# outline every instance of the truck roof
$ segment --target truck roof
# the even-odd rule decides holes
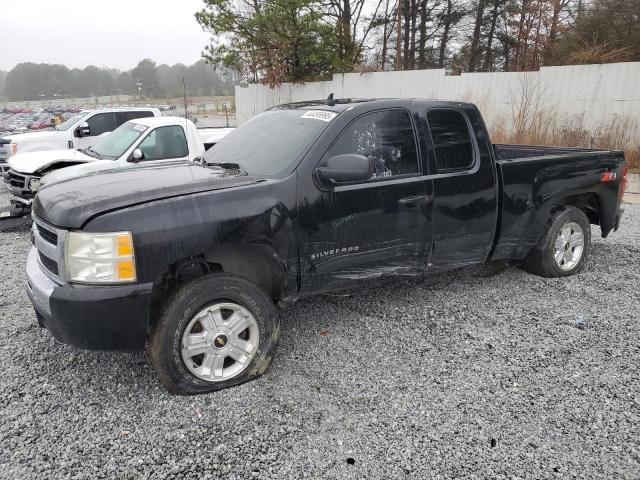
[[[462,107],[473,107],[473,104],[465,102],[449,101],[445,101],[433,99],[409,98],[374,98],[370,99],[354,98],[339,98],[330,100],[326,99],[322,100],[317,100],[303,101],[284,104],[272,107],[268,110],[292,109],[303,110],[313,109],[314,110],[324,110],[339,113],[354,107],[356,108],[361,105],[367,105],[367,107],[378,106],[387,106],[391,103],[398,102],[410,102],[423,104],[426,106],[432,105],[441,107],[447,105]]]
[[[118,112],[139,111],[153,111],[159,114],[160,110],[156,107],[99,107],[94,109],[85,109],[80,111],[79,113],[102,112]]]
[[[190,123],[192,121],[188,120],[183,117],[171,116],[161,116],[157,117],[146,117],[129,120],[129,122],[138,124],[143,125],[149,127],[154,127],[170,125]]]

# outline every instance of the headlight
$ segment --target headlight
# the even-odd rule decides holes
[[[13,143],[10,143],[9,146],[11,154],[11,155],[15,155],[17,151],[17,144]]]
[[[131,232],[100,233],[68,232],[65,249],[66,268],[69,281],[81,283],[127,283],[136,281],[135,261],[132,237]]]
[[[41,185],[40,179],[38,178],[33,178],[29,180],[29,184],[28,185],[29,189],[33,192],[37,192],[39,189]]]

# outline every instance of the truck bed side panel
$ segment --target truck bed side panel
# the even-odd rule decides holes
[[[531,157],[504,159],[505,150],[500,151],[500,145],[495,151],[498,157],[497,164],[502,182],[501,203],[502,207],[500,227],[492,260],[511,259],[524,259],[538,242],[544,232],[553,209],[574,202],[577,197],[587,194],[596,195],[600,224],[603,236],[607,235],[614,227],[619,204],[618,193],[624,158],[623,153],[614,151],[587,151],[583,149],[548,149],[549,155]],[[604,171],[615,171],[619,180],[602,184],[601,177]],[[521,152],[527,151],[525,146],[517,146]],[[571,152],[558,155],[557,152],[563,150]],[[511,152],[516,153],[516,149],[512,147]]]

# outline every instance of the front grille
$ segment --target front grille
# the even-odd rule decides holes
[[[35,249],[37,248],[40,267],[42,271],[58,283],[64,283],[64,256],[63,252],[65,240],[66,231],[57,228],[44,222],[34,215],[32,215],[33,221],[32,231]]]
[[[20,175],[17,174],[11,171],[9,171],[8,176],[10,185],[19,188],[24,189],[26,180],[24,176]]]
[[[39,257],[42,265],[48,270],[52,273],[57,276],[58,274],[58,265],[56,261],[51,259],[43,254],[44,253],[39,252]]]
[[[39,226],[37,226],[38,231],[41,237],[46,241],[54,245],[57,245],[57,238],[58,240],[57,234]]]

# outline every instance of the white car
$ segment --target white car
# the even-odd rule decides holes
[[[5,178],[10,190],[14,196],[11,203],[19,203],[28,208],[33,197],[43,183],[58,181],[74,176],[115,168],[120,168],[140,162],[196,161],[202,158],[205,151],[233,129],[227,128],[197,129],[192,121],[179,117],[146,117],[129,121],[101,139],[95,145],[84,150],[62,150],[31,152],[17,154],[9,159],[9,171]]]
[[[19,153],[50,150],[69,149],[85,149],[96,143],[96,138],[112,131],[129,120],[146,117],[158,117],[162,115],[158,108],[114,108],[112,109],[84,110],[74,115],[51,130],[25,133],[11,134],[0,139],[0,172],[4,173],[9,168],[5,160]]]

